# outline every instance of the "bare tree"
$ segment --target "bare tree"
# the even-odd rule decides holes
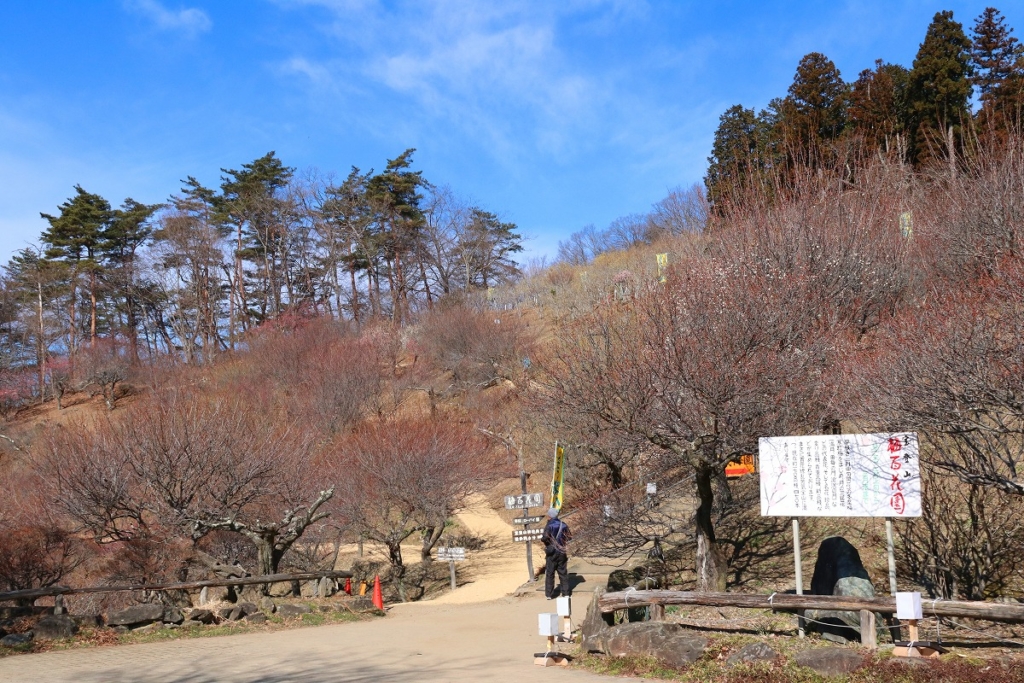
[[[712,515],[715,501],[714,482],[720,478],[725,464],[740,454],[753,452],[760,435],[815,431],[835,413],[822,375],[833,360],[832,332],[816,318],[814,286],[804,278],[762,276],[762,264],[704,259],[681,264],[664,288],[651,289],[632,300],[603,307],[561,327],[559,344],[543,365],[542,389],[537,396],[540,409],[563,419],[569,429],[586,420],[652,451],[647,464],[670,479],[692,475],[700,504],[695,514],[698,584],[701,590],[722,589],[725,581],[725,561],[718,549]]]
[[[120,420],[104,420],[93,432],[80,425],[51,430],[44,442],[44,470],[54,486],[56,503],[99,541],[131,540],[140,536],[159,537],[161,529],[175,528],[195,541],[216,529],[227,529],[247,537],[257,549],[259,574],[275,573],[282,557],[308,527],[326,516],[325,504],[333,495],[333,486],[315,481],[309,474],[314,443],[296,427],[286,428],[242,402],[180,390],[162,393],[132,406]]]
[[[417,533],[422,534],[421,559],[429,560],[431,550],[441,537],[446,521],[464,506],[469,496],[511,472],[511,465],[504,462],[504,453],[490,448],[486,440],[468,426],[451,420],[403,419],[367,425],[340,444],[331,465],[339,474],[339,506],[344,517],[370,541],[380,544],[386,551],[404,600],[402,543]]]

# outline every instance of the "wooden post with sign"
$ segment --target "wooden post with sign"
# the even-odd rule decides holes
[[[531,507],[540,507],[543,503],[543,493],[527,493],[525,483],[525,473],[521,478],[523,494],[505,496],[505,508],[510,510],[517,509],[523,510],[523,516],[512,521],[515,523],[524,525],[523,531],[513,530],[513,542],[526,541],[528,580],[531,584],[536,580],[532,560],[532,541],[541,539],[542,529],[531,529],[530,525],[539,521],[542,517],[532,517],[528,514]]]

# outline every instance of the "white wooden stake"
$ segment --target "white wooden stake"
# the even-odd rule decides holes
[[[793,540],[795,571],[796,593],[803,596],[802,567],[799,522],[799,518],[794,517],[792,521],[793,527]],[[798,611],[798,634],[801,639],[805,636],[805,625],[802,611]]]

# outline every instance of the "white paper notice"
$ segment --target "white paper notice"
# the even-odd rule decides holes
[[[918,439],[915,432],[887,434],[855,434],[759,438],[759,462],[762,516],[905,517],[921,517],[921,492]]]

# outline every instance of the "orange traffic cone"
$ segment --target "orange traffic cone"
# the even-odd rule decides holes
[[[384,603],[379,575],[376,575],[374,584],[372,600],[375,607],[383,612],[384,609]]]
[[[345,593],[349,595],[352,595],[352,588],[351,579],[349,576],[346,580],[344,588]]]

